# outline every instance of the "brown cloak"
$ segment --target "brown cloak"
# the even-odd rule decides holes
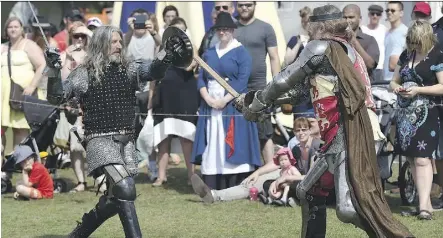
[[[414,237],[410,231],[401,223],[394,218],[384,195],[380,178],[379,169],[376,160],[375,147],[371,125],[365,104],[365,88],[361,80],[355,71],[353,65],[346,53],[338,42],[332,40],[330,45],[326,51],[326,55],[339,78],[340,95],[339,98],[342,104],[342,113],[344,117],[345,131],[347,143],[347,168],[352,201],[367,230],[365,230],[369,237],[386,237],[390,238],[399,237]]]

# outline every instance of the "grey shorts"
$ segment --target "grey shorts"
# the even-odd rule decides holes
[[[272,138],[273,130],[274,132],[273,126],[271,120],[271,118],[267,118],[269,119],[266,119],[262,122],[257,122],[258,136],[260,141],[261,140],[268,140]]]

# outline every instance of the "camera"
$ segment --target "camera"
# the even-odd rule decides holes
[[[145,29],[146,27],[145,28],[145,23],[147,19],[147,16],[143,14],[144,15],[138,15],[134,16],[135,20],[134,21],[134,29]]]

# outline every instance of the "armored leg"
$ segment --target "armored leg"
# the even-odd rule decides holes
[[[336,214],[339,220],[345,223],[351,223],[360,228],[364,230],[364,228],[361,222],[360,218],[355,209],[351,199],[346,170],[346,152],[342,152],[336,155],[335,162],[334,176],[334,180],[336,195]]]
[[[119,216],[125,233],[125,237],[129,238],[142,237],[135,209],[134,203],[136,196],[135,182],[123,165],[115,164],[111,164],[99,168],[104,175],[105,173],[108,191],[101,197],[99,202],[93,210],[83,216],[82,221],[69,236],[73,238],[88,237],[104,222],[109,218],[119,213]]]
[[[326,216],[325,197],[323,203],[317,199],[321,199],[321,197],[315,197],[310,195],[306,195],[307,191],[309,191],[324,173],[328,168],[328,164],[324,156],[320,156],[314,164],[302,181],[298,183],[296,190],[297,197],[300,199],[300,203],[302,212],[302,225],[301,238],[316,238],[325,237],[326,227]]]

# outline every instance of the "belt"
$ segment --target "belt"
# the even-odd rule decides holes
[[[135,130],[120,130],[117,132],[113,132],[101,133],[97,133],[89,134],[85,136],[85,140],[89,140],[88,141],[96,137],[100,137],[116,135],[128,135],[136,133],[133,131]]]

